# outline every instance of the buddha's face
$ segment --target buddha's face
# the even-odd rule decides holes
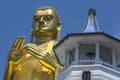
[[[48,9],[44,10],[38,10],[35,12],[34,19],[33,30],[35,34],[35,36],[50,36],[55,37],[56,33],[56,30],[58,26],[58,21],[57,16],[53,10],[51,9]]]

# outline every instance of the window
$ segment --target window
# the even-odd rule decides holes
[[[94,60],[95,58],[95,45],[93,44],[81,44],[79,48],[79,60]]]
[[[84,71],[82,75],[82,80],[91,80],[91,75],[90,71]]]
[[[100,58],[101,60],[110,64],[112,64],[112,50],[103,46],[100,46]]]

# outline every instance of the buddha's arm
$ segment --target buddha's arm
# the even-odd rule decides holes
[[[21,49],[25,40],[25,38],[17,37],[16,40],[15,40],[13,45],[10,51],[9,51],[7,63],[4,77],[4,80],[12,80],[12,77],[14,73],[15,67],[17,63],[15,62],[20,58],[18,58],[20,51],[19,53],[20,49],[20,47]]]
[[[5,75],[4,80],[11,80],[12,78],[14,66],[14,62],[13,61],[9,61],[7,64],[7,67]]]

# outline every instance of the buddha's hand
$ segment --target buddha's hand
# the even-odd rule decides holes
[[[25,39],[25,37],[17,37],[13,44],[13,45],[10,51],[9,50],[9,55],[8,59],[13,61],[17,61],[18,60],[21,55],[22,57],[22,54],[21,53],[25,50],[21,50],[21,49],[23,46]]]

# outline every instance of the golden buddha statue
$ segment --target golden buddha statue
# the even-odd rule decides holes
[[[61,28],[61,25],[58,14],[57,13],[54,8],[50,7],[41,7],[43,8],[38,8],[35,12],[33,20],[33,23],[31,33],[30,43],[24,45],[25,37],[17,37],[10,51],[9,52],[8,58],[6,71],[5,73],[4,80],[57,80],[57,76],[59,73],[61,69],[61,67],[55,55],[53,50],[53,46],[56,45],[56,44],[59,40]]]

